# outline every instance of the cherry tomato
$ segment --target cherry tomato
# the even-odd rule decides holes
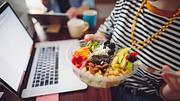
[[[72,62],[75,66],[76,64],[76,60],[75,55],[72,59]]]
[[[72,62],[75,66],[79,68],[82,64],[84,61],[85,63],[85,60],[89,57],[90,53],[89,47],[82,47],[78,49],[77,49],[72,56]]]
[[[81,63],[83,60],[82,56],[76,56],[76,60],[77,64],[81,64]]]
[[[73,55],[72,62],[75,66],[79,68],[81,65],[83,61],[83,57],[78,55],[74,56]]]

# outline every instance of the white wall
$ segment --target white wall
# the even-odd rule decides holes
[[[28,8],[31,10],[35,10],[33,9],[45,11],[47,10],[46,7],[42,4],[42,0],[25,0]]]

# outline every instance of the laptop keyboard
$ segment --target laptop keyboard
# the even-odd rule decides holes
[[[40,53],[38,58],[38,62],[37,63],[34,77],[32,87],[36,87],[49,85],[58,84],[58,56],[59,48],[57,47],[45,47],[40,49]]]

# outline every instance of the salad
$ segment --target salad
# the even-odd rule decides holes
[[[96,41],[89,41],[85,46],[81,47],[74,52],[72,56],[72,62],[77,68],[86,73],[96,76],[100,77],[104,77],[113,78],[125,75],[130,73],[133,69],[133,62],[136,61],[136,55],[138,54],[137,52],[133,52],[129,53],[130,49],[131,48],[116,48],[116,46],[115,44],[110,42],[111,41],[107,41],[103,43]]]
[[[87,60],[90,55],[96,48],[100,46],[100,43],[95,41],[90,41],[83,47],[81,47],[74,52],[72,56],[72,63],[78,68],[80,68],[83,63]]]

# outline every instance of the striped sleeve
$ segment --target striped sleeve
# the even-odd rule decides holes
[[[131,51],[135,51],[139,52],[138,59],[143,63],[149,67],[161,69],[162,65],[169,65],[172,69],[176,70],[180,70],[180,50],[180,33],[179,35],[180,29],[180,17],[177,17],[162,34],[159,38],[155,40],[142,49],[140,50],[135,49],[131,44],[130,39],[131,41],[131,27],[133,22],[133,18],[135,14],[138,10],[141,4],[142,4],[142,0],[118,0],[116,3],[115,7],[111,13],[111,14],[101,26],[100,25],[99,31],[102,32],[106,33],[107,35],[112,36],[110,39],[112,42],[120,44],[119,45],[119,47],[129,47],[133,50]],[[168,23],[168,18],[166,17],[160,16],[151,12],[144,4],[144,6],[137,20],[137,23],[135,33],[135,38],[138,42],[146,39],[154,33],[156,33],[167,21]],[[163,82],[163,80],[161,76],[156,74],[150,73],[140,68],[139,68],[135,74],[127,79],[125,83],[127,83],[125,85],[133,88],[137,88],[137,89],[150,94],[154,93],[158,93],[159,89]]]
[[[122,4],[123,0],[117,0],[114,8],[111,12],[110,16],[106,18],[104,23],[102,24],[101,25],[98,30],[98,32],[100,32],[105,33],[107,38],[111,37],[111,35],[113,31],[116,20],[116,17],[114,17],[118,14],[116,13],[120,13],[116,11],[119,11],[116,9],[120,9],[120,8]]]

